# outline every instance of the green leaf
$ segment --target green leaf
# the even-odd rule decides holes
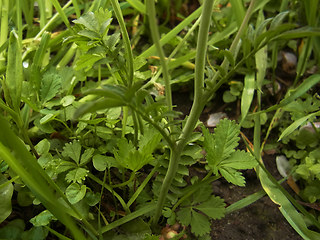
[[[86,113],[95,112],[99,110],[117,107],[124,106],[127,104],[122,100],[121,100],[114,98],[109,98],[105,97],[105,98],[95,101],[83,104],[76,112],[74,116],[74,118],[78,118]]]
[[[86,186],[84,185],[80,186],[80,185],[76,183],[73,183],[67,187],[66,191],[66,195],[71,204],[74,204],[78,202],[84,198],[86,193]]]
[[[61,83],[62,79],[60,75],[54,71],[52,70],[50,71],[48,71],[43,75],[41,83],[40,92],[40,98],[42,102],[43,103],[44,103],[50,100],[57,95],[61,87]]]
[[[82,166],[88,163],[93,155],[93,154],[95,150],[92,148],[88,148],[90,149],[86,149],[82,155],[80,161],[80,166]]]
[[[161,139],[162,138],[160,133],[153,128],[147,128],[144,134],[141,138],[139,142],[139,149],[142,155],[147,155],[152,154],[155,149],[159,143]]]
[[[312,113],[299,119],[294,122],[288,127],[283,131],[278,140],[279,141],[281,140],[290,134],[300,126],[304,124],[309,119],[315,116],[320,115],[320,111],[314,113]]]
[[[229,90],[228,90],[224,92],[223,97],[223,101],[226,103],[228,103],[236,101],[237,97],[232,94]]]
[[[84,68],[85,68],[85,71],[92,69],[93,65],[98,61],[104,58],[102,55],[98,55],[86,54],[81,56],[80,56],[76,63],[75,68],[76,70],[80,70]]]
[[[37,227],[42,226],[47,226],[50,222],[52,220],[56,220],[56,219],[48,210],[44,210],[39,214],[31,219],[30,220],[30,221],[33,225]]]
[[[192,204],[193,205],[198,204],[198,203],[207,201],[211,196],[212,192],[212,187],[208,184],[204,184],[206,185],[203,185],[199,188],[197,190],[192,196],[193,199]]]
[[[85,195],[85,200],[88,205],[91,206],[95,206],[100,200],[100,193],[87,192],[86,197]]]
[[[191,217],[192,219],[191,212],[191,208],[184,208],[180,209],[177,213],[177,220],[179,220],[179,222],[185,226],[189,226],[187,225],[191,224]]]
[[[255,87],[255,75],[254,73],[250,73],[245,76],[244,83],[244,88],[242,93],[241,102],[241,112],[242,120],[244,120],[249,110],[253,99]]]
[[[99,32],[98,25],[99,27],[99,24],[93,12],[88,12],[80,17],[80,18],[73,21],[74,23],[82,25],[88,29],[95,32]]]
[[[43,227],[32,227],[30,230],[26,231],[21,234],[21,239],[28,240],[44,240],[46,239],[49,232],[48,229],[47,229]]]
[[[35,148],[39,155],[42,155],[48,153],[50,149],[50,141],[49,143],[48,139],[44,139],[40,141],[35,147]]]
[[[60,102],[64,108],[65,107],[66,107],[70,105],[74,102],[75,98],[76,97],[72,95],[68,95],[64,97],[63,97]]]
[[[10,215],[12,211],[11,200],[13,193],[13,187],[12,183],[7,180],[3,175],[4,174],[0,173],[0,200],[1,198],[0,205],[0,223],[1,223]]]
[[[225,209],[226,203],[225,205],[224,200],[219,197],[213,196],[211,196],[210,199],[204,202],[199,205],[195,206],[194,208],[199,210],[208,216],[213,219],[221,219],[225,214]]]
[[[1,238],[7,240],[7,239],[14,240],[20,240],[25,227],[24,221],[21,219],[15,219],[11,221],[10,220],[8,224],[0,229],[0,234]]]
[[[21,44],[17,35],[15,31],[11,31],[10,33],[8,53],[8,59],[6,72],[5,85],[8,90],[8,95],[5,91],[5,97],[10,106],[15,110],[19,110],[20,108],[21,93],[23,77],[22,60],[21,54],[22,50]]]
[[[75,161],[76,164],[80,164],[79,163],[81,152],[81,143],[75,140],[71,143],[67,143],[63,149],[62,155],[65,157],[68,157]]]
[[[219,123],[215,129],[215,134],[208,134],[208,131],[205,131],[204,138],[205,136],[204,143],[205,149],[207,152],[207,159],[209,166],[213,169],[222,161],[230,156],[235,150],[234,148],[238,146],[238,142],[240,138],[238,136],[240,132],[240,127],[234,122],[236,121],[231,121],[227,119],[222,119]]]
[[[232,168],[219,168],[219,170],[222,176],[229,182],[235,185],[240,186],[245,186],[245,181],[244,177],[243,177],[241,172],[239,172]]]
[[[242,169],[250,169],[254,167],[258,164],[254,157],[249,153],[244,151],[237,150],[237,151],[232,153],[230,157],[222,161],[219,165],[219,167],[227,168]]]
[[[146,14],[146,7],[141,1],[137,0],[127,0],[128,3],[130,3],[130,5],[141,13],[144,14]]]
[[[201,236],[206,234],[210,232],[211,228],[210,227],[210,222],[208,218],[202,214],[199,213],[193,210],[191,212],[191,232],[195,234],[197,236]]]
[[[132,143],[127,141],[126,139],[122,139],[118,142],[118,146],[119,150],[114,150],[114,155],[118,163],[123,167],[129,169],[133,171],[137,171],[142,168],[142,167],[154,159],[148,148],[144,148],[141,150],[136,150]],[[152,147],[151,145],[155,146],[155,144],[152,140],[147,143]],[[159,140],[160,139],[156,137],[156,145]],[[145,153],[142,151],[146,151]]]
[[[117,164],[115,164],[115,162],[114,158],[98,154],[95,154],[93,158],[93,166],[94,166],[96,170],[100,171],[104,171],[107,167],[109,168],[117,166]]]
[[[284,11],[286,12],[282,12],[275,16],[272,21],[270,25],[270,26],[269,30],[273,30],[274,29],[281,24],[282,24],[282,23],[284,19],[289,13],[289,11]]]
[[[77,168],[68,172],[65,178],[67,182],[79,182],[77,183],[81,184],[83,180],[84,181],[86,176],[88,175],[89,171],[87,169],[81,168]]]
[[[320,74],[314,74],[303,81],[298,87],[293,90],[292,91],[290,95],[282,100],[279,105],[280,107],[284,106],[293,101],[297,98],[301,96],[312,88],[312,87],[320,82]]]

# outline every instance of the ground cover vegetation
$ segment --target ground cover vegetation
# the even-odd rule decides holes
[[[74,0],[65,1],[49,0],[0,0],[0,197],[0,239],[210,239],[211,222],[249,205],[267,194],[291,226],[304,239],[320,239],[319,202],[320,198],[319,97],[320,32],[318,15],[319,1],[227,0],[179,1],[155,0],[94,0],[90,1]],[[212,183],[223,179],[231,185],[245,187],[246,181],[242,170],[253,169],[263,189],[230,205],[213,191]],[[271,151],[275,152],[274,159],[283,178],[278,182],[264,166],[264,154]],[[191,103],[186,111],[173,103],[177,92],[184,92],[182,101]],[[220,120],[216,123],[202,121],[205,111],[217,114]],[[290,193],[281,185],[287,181],[295,193]],[[202,174],[197,174],[190,170],[199,168]]]

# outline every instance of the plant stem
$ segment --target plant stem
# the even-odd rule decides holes
[[[205,104],[202,98],[204,83],[204,72],[207,43],[210,21],[211,23],[211,17],[213,5],[214,1],[210,0],[206,0],[203,5],[201,20],[198,38],[196,61],[196,65],[194,85],[195,86],[194,93],[194,100],[190,114],[187,120],[186,124],[183,129],[176,147],[171,149],[171,156],[168,169],[161,188],[153,221],[154,224],[157,224],[170,186],[178,168],[180,156],[191,135],[198,120]]]
[[[155,7],[154,0],[147,0],[146,3],[146,7],[148,15],[149,22],[151,33],[152,39],[154,43],[160,58],[160,62],[163,70],[163,75],[165,83],[165,92],[166,102],[169,109],[170,110],[172,110],[172,94],[171,90],[170,77],[168,69],[167,62],[165,58],[165,55],[161,46],[160,41],[160,40],[156,19]]]
[[[0,20],[1,24],[0,39],[0,46],[1,46],[7,41],[8,35],[8,22],[9,4],[9,0],[1,0],[1,6],[0,4],[1,9]],[[3,51],[1,54],[0,52],[0,68],[4,67],[5,62],[4,53]]]
[[[127,80],[129,88],[133,83],[133,54],[131,49],[131,45],[127,30],[126,31],[126,26],[123,17],[120,7],[120,6],[117,0],[111,0],[111,3],[113,7],[114,12],[120,26],[121,31],[124,44],[126,51],[128,67],[128,80]]]

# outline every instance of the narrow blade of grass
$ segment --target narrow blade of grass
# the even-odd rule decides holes
[[[248,196],[247,197],[236,202],[232,204],[226,208],[226,215],[230,213],[244,208],[255,202],[260,199],[267,194],[265,192],[264,190],[261,190],[257,192]]]
[[[69,21],[67,16],[63,10],[58,0],[51,0],[52,3],[57,11],[60,15],[63,21],[68,28],[71,28]]]

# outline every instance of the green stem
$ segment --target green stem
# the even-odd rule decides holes
[[[120,7],[120,6],[117,0],[111,0],[111,3],[113,7],[114,12],[120,26],[121,31],[126,51],[128,68],[128,84],[130,87],[133,83],[133,70],[134,72],[133,65],[133,54],[131,49],[131,45],[129,37],[123,17]]]
[[[169,109],[170,110],[172,110],[172,94],[171,90],[170,77],[168,69],[167,62],[165,58],[165,55],[161,46],[157,23],[156,16],[154,0],[147,0],[146,3],[146,7],[148,15],[149,22],[151,33],[152,39],[154,43],[160,58],[160,62],[163,70],[163,75],[165,83],[165,92],[166,102]]]
[[[9,26],[8,22],[9,4],[9,0],[1,0],[1,6],[0,4],[1,9],[0,22],[1,22],[0,39],[0,46],[1,46],[7,41],[8,37],[8,26]],[[4,52],[0,53],[0,68],[4,67],[5,63]]]
[[[201,20],[198,38],[196,61],[195,79],[194,100],[190,114],[187,120],[186,124],[183,129],[176,147],[171,149],[171,156],[168,169],[161,188],[153,221],[154,224],[157,224],[170,186],[178,168],[180,156],[191,135],[198,120],[205,104],[202,98],[204,83],[204,72],[207,43],[209,28],[210,24],[213,5],[214,1],[210,0],[206,0],[203,5]]]

